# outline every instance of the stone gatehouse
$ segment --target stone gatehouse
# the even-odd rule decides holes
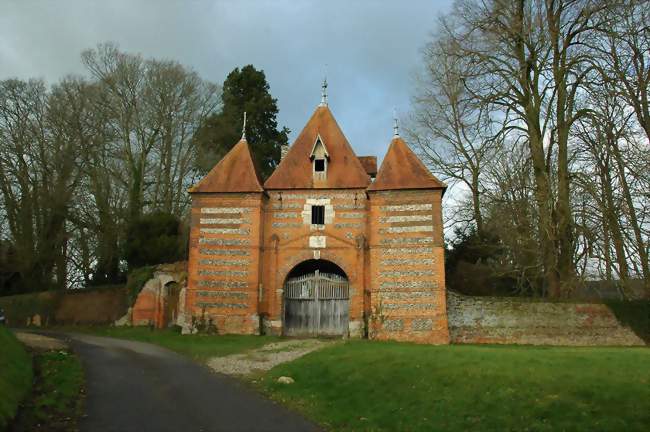
[[[187,326],[191,317],[210,316],[221,333],[307,335],[329,335],[404,340],[426,343],[449,343],[446,307],[441,200],[446,186],[433,176],[398,134],[397,128],[379,171],[375,156],[356,156],[326,103],[321,102],[293,144],[283,152],[282,160],[271,176],[263,183],[255,169],[248,144],[244,136],[220,162],[190,191],[192,199],[188,284],[184,300]]]

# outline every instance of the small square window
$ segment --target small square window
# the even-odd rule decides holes
[[[325,210],[324,206],[317,206],[315,205],[311,207],[311,223],[317,225],[324,225],[324,216]]]
[[[325,160],[323,159],[315,159],[314,164],[314,168],[315,172],[324,172],[325,170]]]

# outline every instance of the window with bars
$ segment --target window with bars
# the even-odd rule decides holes
[[[311,223],[313,224],[320,225],[324,225],[325,215],[325,206],[319,205],[313,205],[311,208]]]

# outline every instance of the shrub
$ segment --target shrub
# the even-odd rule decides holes
[[[154,267],[148,266],[144,266],[146,267],[136,268],[129,272],[127,279],[126,287],[128,303],[129,306],[133,306],[137,298],[137,297],[147,281],[153,277]]]
[[[191,317],[190,332],[193,333],[212,335],[218,334],[218,330],[214,321],[212,317],[208,315],[206,318],[205,308],[202,308],[201,317],[193,316]]]
[[[127,229],[124,251],[124,255],[130,269],[144,266],[174,262],[184,258],[185,250],[179,220],[173,215],[161,212],[157,212],[141,216],[130,223]]]

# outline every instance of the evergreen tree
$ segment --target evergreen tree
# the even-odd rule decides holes
[[[198,152],[197,167],[201,172],[206,173],[240,140],[242,128],[243,112],[247,113],[246,137],[251,149],[256,164],[263,178],[268,177],[280,161],[280,147],[287,143],[289,130],[285,127],[278,131],[277,116],[278,112],[277,100],[271,96],[264,72],[256,69],[250,64],[240,69],[236,68],[228,75],[223,85],[223,110],[207,118],[196,133],[195,138]]]

